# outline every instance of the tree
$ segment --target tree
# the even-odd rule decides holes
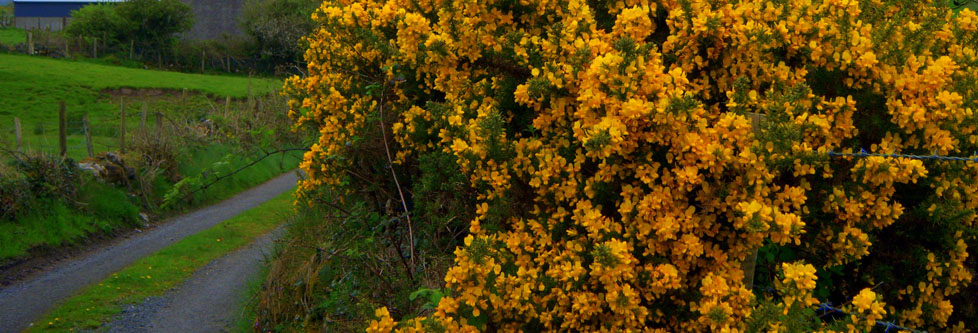
[[[130,0],[116,5],[115,9],[119,16],[124,20],[125,36],[140,46],[161,51],[171,46],[177,34],[189,30],[193,25],[194,20],[191,8],[179,0]]]
[[[114,6],[109,4],[91,4],[83,7],[77,10],[72,11],[71,15],[72,19],[66,29],[67,33],[75,37],[96,37],[100,38],[104,41],[109,41],[116,42],[126,37],[126,23],[116,11]]]
[[[5,27],[11,25],[13,18],[13,14],[11,8],[6,5],[0,5],[0,27]]]
[[[324,26],[309,37],[308,77],[291,77],[286,84],[296,125],[316,127],[322,135],[301,164],[308,176],[300,188],[313,197],[317,188],[336,188],[348,194],[370,185],[390,194],[404,209],[376,204],[378,212],[392,217],[375,229],[390,233],[391,244],[426,221],[400,222],[425,200],[405,180],[426,176],[418,161],[437,154],[451,154],[443,170],[461,170],[478,197],[466,211],[475,215],[443,281],[448,292],[426,318],[404,309],[380,307],[369,330],[612,331],[830,330],[871,331],[879,319],[929,331],[976,328],[974,248],[978,245],[978,163],[902,156],[892,154],[971,156],[978,146],[978,15],[968,9],[953,11],[945,1],[705,1],[395,1],[328,1],[315,18]],[[743,279],[757,254],[760,287],[749,288]],[[826,301],[841,305],[849,315],[817,313],[814,306]]]
[[[264,60],[269,63],[282,65],[300,62],[304,46],[300,39],[312,32],[317,23],[312,20],[312,14],[321,2],[312,0],[249,0],[244,6],[240,20],[241,28],[253,39],[256,52]]]

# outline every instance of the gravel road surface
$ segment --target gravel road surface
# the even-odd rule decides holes
[[[0,290],[0,332],[17,332],[30,326],[31,322],[49,310],[59,301],[74,294],[82,288],[99,281],[139,259],[149,255],[188,236],[207,229],[271,199],[284,192],[295,188],[298,179],[296,173],[290,172],[219,203],[172,219],[151,230],[140,233],[79,258],[58,264],[44,272]]]
[[[247,295],[243,294],[250,279],[257,276],[265,260],[271,253],[275,241],[285,230],[281,227],[275,231],[260,237],[252,244],[213,261],[197,271],[186,281],[163,297],[153,297],[138,305],[131,306],[115,318],[114,322],[102,328],[110,332],[223,332],[232,329],[247,300]]]

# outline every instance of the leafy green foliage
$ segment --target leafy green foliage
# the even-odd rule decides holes
[[[115,4],[90,4],[72,12],[72,20],[65,30],[68,34],[75,37],[93,37],[102,39],[105,44],[128,44],[130,41],[141,47],[162,51],[173,46],[177,34],[187,31],[193,26],[194,19],[191,7],[178,0],[131,0]]]
[[[251,37],[254,43],[254,51],[263,61],[282,65],[300,62],[304,47],[301,41],[302,37],[312,32],[316,24],[310,17],[321,2],[312,0],[249,0],[244,6],[240,20],[242,29]]]
[[[91,4],[83,7],[77,10],[72,11],[71,15],[72,19],[65,31],[70,35],[76,37],[95,37],[100,38],[105,41],[117,42],[128,37],[127,32],[127,23],[117,12],[114,5],[108,4]]]
[[[58,200],[68,202],[74,201],[77,196],[78,184],[78,176],[73,160],[64,160],[46,155],[23,154],[17,156],[6,166],[0,168],[0,212],[0,221],[14,219],[37,208],[36,202],[43,200]]]
[[[413,301],[416,300],[424,300],[426,301],[422,307],[423,310],[433,310],[436,308],[442,297],[444,297],[446,293],[443,289],[439,289],[422,288],[413,292],[409,295],[409,299]]]
[[[161,49],[171,45],[177,34],[189,30],[193,25],[193,14],[189,6],[178,0],[131,0],[117,4],[115,8],[117,13],[124,21],[124,32],[126,36],[140,45],[152,48]]]

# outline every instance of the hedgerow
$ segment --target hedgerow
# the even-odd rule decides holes
[[[831,156],[828,152],[971,156],[978,148],[975,112],[978,89],[978,15],[930,1],[641,1],[327,1],[313,17],[321,26],[308,39],[308,76],[292,78],[285,84],[296,126],[318,128],[320,135],[301,165],[309,177],[300,185],[311,203],[321,187],[345,191],[349,200],[375,201],[375,212],[391,217],[382,229],[407,243],[396,246],[408,272],[418,272],[417,253],[435,248],[413,231],[438,228],[430,200],[445,202],[469,227],[443,280],[447,293],[430,314],[379,307],[368,331],[413,330],[592,330],[660,329],[666,331],[739,330],[871,330],[878,320],[920,329],[961,330],[978,325],[972,278],[976,264],[968,249],[976,247],[977,163],[888,157]],[[457,170],[465,183],[437,189],[441,196],[423,195],[446,170]],[[825,315],[814,310],[821,303],[837,304],[849,315]]]

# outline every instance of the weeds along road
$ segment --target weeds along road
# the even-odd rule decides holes
[[[84,287],[102,280],[114,272],[132,263],[188,236],[207,229],[296,187],[297,175],[293,172],[289,172],[224,201],[172,219],[153,229],[95,251],[82,257],[60,263],[44,272],[0,290],[0,332],[17,332],[27,328],[32,322],[49,310],[59,301],[72,295]]]

